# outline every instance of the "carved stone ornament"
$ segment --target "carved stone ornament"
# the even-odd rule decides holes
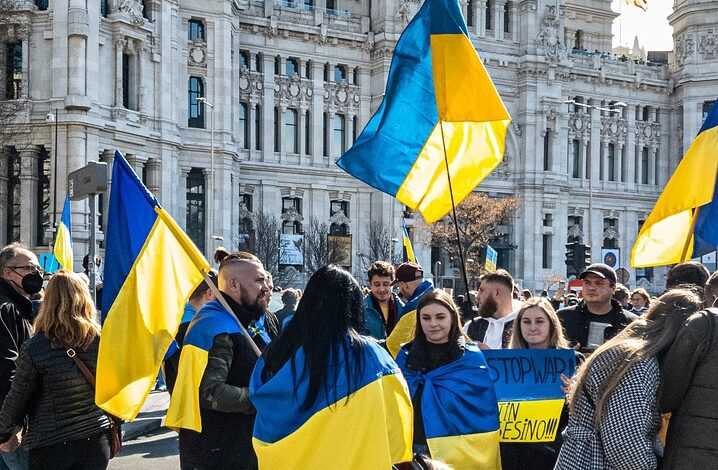
[[[140,25],[144,24],[145,20],[142,13],[143,11],[143,6],[139,0],[121,0],[118,11],[126,16],[133,24]]]
[[[611,227],[607,227],[604,231],[603,236],[604,239],[614,240],[618,240],[619,238],[619,234],[617,230],[615,228]]]
[[[345,83],[329,83],[325,85],[324,102],[332,106],[342,110],[346,110],[350,108],[357,108],[360,102],[360,91],[358,86],[352,85]]]
[[[701,37],[699,44],[698,51],[702,56],[707,58],[715,56],[718,51],[718,35],[717,35],[711,31]]]
[[[565,47],[561,42],[559,33],[560,27],[560,21],[556,12],[555,6],[548,6],[541,23],[541,28],[537,36],[537,43],[543,50],[546,57],[552,62],[559,62],[565,55],[566,51]]]
[[[570,238],[574,238],[583,239],[583,233],[581,228],[579,224],[575,224],[569,227],[568,228],[568,237]]]
[[[200,45],[194,45],[190,47],[188,56],[189,58],[189,64],[193,66],[206,66],[206,62],[207,56],[206,51],[204,47]]]
[[[297,75],[290,77],[279,77],[274,87],[274,94],[276,100],[288,106],[298,106],[302,103],[307,103],[311,101],[312,93],[312,84],[310,80],[303,80]]]
[[[329,224],[345,225],[349,228],[351,225],[351,220],[347,217],[343,211],[337,211],[331,216],[329,220]]]
[[[405,27],[413,18],[418,11],[421,5],[421,2],[417,0],[401,0],[397,11],[397,15],[400,19],[403,27]]]
[[[303,217],[300,213],[299,214],[293,206],[285,211],[281,215],[281,220],[284,222],[300,222],[300,223],[304,221]]]

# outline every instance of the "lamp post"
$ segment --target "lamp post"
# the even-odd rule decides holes
[[[439,288],[440,275],[439,270],[442,264],[441,261],[436,261],[434,264],[434,278],[435,288]]]
[[[215,222],[214,224],[215,216],[215,181],[214,158],[214,115],[215,105],[203,97],[198,97],[197,101],[210,107],[211,111],[210,126],[211,133],[210,152],[210,163],[211,167],[210,172],[210,187],[209,192],[211,203],[210,202],[209,214],[210,218],[209,229],[213,239],[215,239]]]
[[[564,100],[564,103],[588,109],[593,109],[610,113],[622,113],[623,108],[624,108],[628,105],[624,102],[617,102],[613,104],[613,107],[608,108],[577,102],[574,99]],[[592,232],[592,216],[593,202],[592,179],[592,173],[590,171],[588,181],[588,228],[588,245],[591,246]],[[590,164],[588,168],[591,168]]]
[[[52,235],[49,246],[51,249],[56,236],[57,226],[57,197],[58,149],[58,123],[59,121],[58,116],[59,108],[55,108],[55,113],[48,113],[46,116],[46,122],[50,124],[54,123],[55,136],[54,137],[55,142],[53,152],[53,206],[52,229]]]

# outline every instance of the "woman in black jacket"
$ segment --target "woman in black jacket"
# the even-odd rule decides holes
[[[94,404],[94,390],[67,352],[71,348],[94,375],[96,367],[100,330],[96,320],[96,311],[86,284],[77,274],[62,271],[50,279],[40,311],[34,325],[35,335],[23,344],[17,362],[17,367],[13,383],[0,411],[0,442],[7,442],[27,421],[28,426],[21,445],[29,450],[30,469],[77,470],[102,470],[107,468],[110,455],[109,433],[110,423],[106,415]]]

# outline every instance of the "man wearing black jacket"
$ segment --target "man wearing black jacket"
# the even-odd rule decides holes
[[[596,263],[589,266],[579,277],[583,282],[582,294],[583,298],[577,305],[562,309],[557,312],[565,331],[566,336],[571,344],[583,352],[591,352],[606,341],[617,334],[638,316],[623,309],[620,303],[612,298],[616,287],[617,279],[615,271],[606,264]]]
[[[8,392],[15,373],[15,363],[22,345],[32,334],[33,308],[30,297],[40,292],[42,288],[43,279],[36,255],[20,244],[11,244],[0,250],[0,404],[4,399]],[[14,470],[27,468],[27,456],[24,450],[19,449],[15,451],[0,454],[8,467]],[[11,444],[5,448],[12,448]]]

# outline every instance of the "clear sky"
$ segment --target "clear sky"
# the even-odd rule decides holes
[[[612,9],[621,14],[613,23],[613,46],[622,45],[632,47],[635,35],[638,36],[640,45],[648,50],[673,50],[672,35],[672,29],[668,23],[667,16],[672,12],[673,0],[648,0],[648,8],[645,12],[636,6],[626,4],[624,0],[613,0]]]

